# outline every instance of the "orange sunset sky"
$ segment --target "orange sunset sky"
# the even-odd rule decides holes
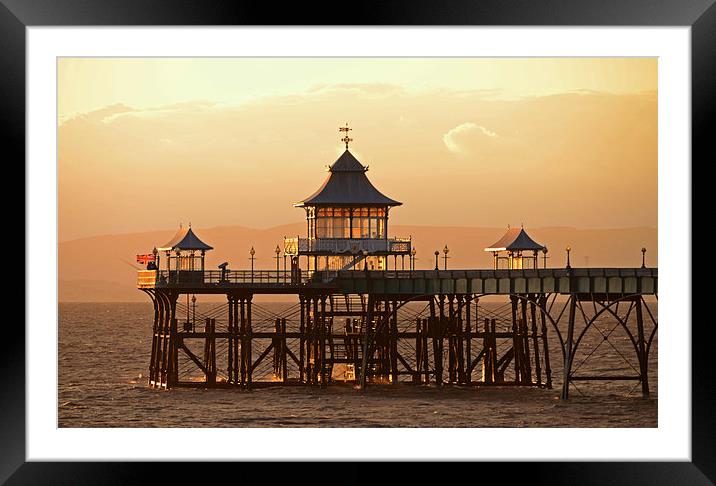
[[[391,224],[502,227],[524,223],[526,227],[569,226],[580,228],[657,227],[657,59],[620,59],[324,58],[88,59],[58,59],[59,242],[97,235],[175,229],[180,221],[202,227],[237,225],[254,228],[267,228],[302,221],[305,213],[291,205],[315,191],[326,177],[325,166],[334,162],[343,150],[337,126],[348,122],[353,129],[351,150],[369,170],[368,176],[380,191],[404,204],[391,212]]]

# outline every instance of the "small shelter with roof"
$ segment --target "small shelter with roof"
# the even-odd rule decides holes
[[[166,270],[171,271],[199,271],[203,272],[205,267],[205,252],[214,249],[199,239],[193,231],[190,224],[186,229],[180,224],[179,230],[169,242],[156,249],[166,254]]]
[[[351,129],[346,126],[338,129],[347,134],[342,140],[345,144],[345,151],[328,169],[329,174],[318,190],[293,206],[306,210],[307,238],[286,238],[285,243],[285,253],[294,257],[307,256],[307,270],[319,270],[366,269],[387,270],[388,256],[393,255],[397,267],[397,256],[410,255],[410,239],[388,238],[388,215],[390,208],[403,204],[384,195],[370,182],[366,175],[368,167],[361,164],[348,149],[348,143],[352,140],[347,133]],[[292,260],[297,266],[298,260]]]
[[[523,227],[517,228],[508,228],[504,236],[490,246],[484,249],[484,251],[492,252],[494,257],[494,269],[504,268],[509,269],[538,268],[538,252],[542,251],[546,253],[547,247],[536,242],[526,233]],[[525,254],[532,251],[532,254]]]

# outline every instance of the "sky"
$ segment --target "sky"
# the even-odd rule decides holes
[[[174,228],[181,222],[204,227],[236,225],[261,229],[301,221],[305,214],[291,205],[314,192],[326,178],[326,169],[343,151],[338,127],[348,122],[353,129],[351,151],[369,169],[368,176],[380,191],[404,204],[390,213],[393,224],[505,227],[520,224],[530,227],[566,226],[586,228],[657,227],[657,60],[652,58],[528,58],[218,58],[184,59],[62,58],[58,60],[58,177],[59,240],[64,241],[90,236]]]

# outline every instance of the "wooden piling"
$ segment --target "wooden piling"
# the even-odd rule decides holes
[[[425,379],[424,380],[426,384],[429,384],[430,380],[429,347],[428,349],[429,329],[429,318],[424,318],[422,322],[421,330],[422,338],[421,336],[422,343],[423,359],[424,375]]]
[[[203,362],[205,369],[205,382],[207,386],[213,387],[216,383],[216,363],[215,340],[215,319],[209,318],[205,318],[205,330],[206,338],[205,336],[204,357]]]
[[[232,295],[228,295],[228,336],[227,340],[228,344],[227,359],[227,365],[228,383],[236,383],[234,372],[235,365],[234,356],[234,352],[235,340],[234,336],[235,332],[234,309],[234,300]]]
[[[281,318],[281,330],[282,368],[282,374],[281,379],[285,384],[288,380],[288,350],[286,333],[287,331],[286,318]]]
[[[253,331],[252,326],[252,296],[248,296],[246,299],[246,325],[245,329],[246,339],[247,378],[246,382],[247,386],[251,386],[253,379],[253,367],[252,344],[252,335]]]
[[[515,374],[515,382],[519,383],[523,382],[523,369],[520,331],[520,326],[517,315],[517,308],[518,304],[516,296],[510,295],[511,306],[512,326],[513,358]]]
[[[240,385],[246,385],[247,381],[247,353],[246,330],[245,302],[243,297],[239,297],[239,302],[240,316],[239,327],[240,353]]]
[[[532,383],[531,361],[529,336],[527,318],[527,303],[524,298],[520,299],[521,317],[521,326],[520,333],[522,338],[521,342],[521,346],[523,353],[523,373],[524,371],[523,380],[524,385]]]
[[[421,370],[423,355],[422,346],[421,331],[422,327],[420,318],[416,318],[415,325],[415,370],[412,377],[413,384],[420,384],[422,380],[421,379]]]

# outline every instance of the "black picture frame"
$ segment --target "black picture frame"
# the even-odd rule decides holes
[[[691,26],[692,107],[692,170],[714,171],[706,168],[716,160],[712,127],[716,112],[716,7],[713,0],[686,1],[682,0],[524,0],[368,1],[351,3],[295,2],[261,2],[205,0],[0,0],[0,86],[2,137],[7,165],[20,166],[25,154],[25,100],[26,26],[197,25],[438,25],[602,26],[619,25],[644,26]],[[713,361],[712,323],[707,320],[692,327],[692,462],[594,463],[522,463],[509,466],[510,482],[589,485],[594,484],[716,484],[716,392]],[[160,479],[165,482],[189,477],[197,465],[152,466],[146,463],[38,463],[25,461],[25,335],[22,326],[6,322],[3,331],[4,340],[1,358],[4,382],[0,386],[0,482],[11,484],[129,484]],[[373,467],[352,464],[341,468],[341,483],[370,481]],[[294,468],[271,468],[271,482],[311,478]],[[422,477],[428,467],[395,468],[403,483]],[[684,303],[684,326],[688,329],[690,303]],[[694,201],[693,211],[704,208]],[[218,481],[213,471],[207,478]]]

